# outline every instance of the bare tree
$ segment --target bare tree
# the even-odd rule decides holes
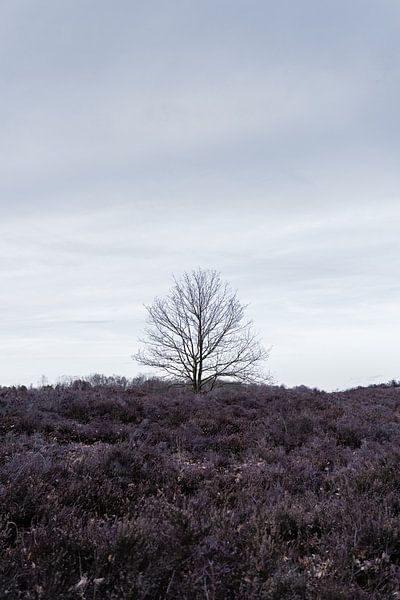
[[[174,284],[167,297],[162,299],[157,297],[151,306],[146,306],[147,316],[146,339],[140,340],[144,345],[144,349],[139,350],[133,357],[139,364],[157,368],[176,379],[190,384],[196,393],[212,389],[218,379],[225,378],[232,381],[252,383],[266,381],[260,369],[260,363],[267,358],[268,354],[260,344],[252,329],[252,322],[245,319],[244,313],[246,306],[241,304],[229,285],[221,281],[220,274],[214,270],[205,270],[199,269],[190,273],[185,273],[180,280],[174,279]]]

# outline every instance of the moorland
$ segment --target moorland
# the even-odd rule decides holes
[[[361,600],[400,598],[400,388],[397,382],[331,393],[303,387],[287,389],[282,386],[224,386],[201,396],[155,380],[146,381],[99,377],[51,386],[0,388],[0,597],[14,600],[133,599],[278,600],[282,599]]]

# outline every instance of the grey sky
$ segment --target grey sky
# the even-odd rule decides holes
[[[142,370],[130,360],[146,316],[142,304],[169,290],[171,274],[199,266],[216,268],[238,289],[241,300],[252,303],[249,310],[266,346],[273,346],[269,367],[277,383],[314,385],[328,389],[399,378],[400,303],[400,3],[396,0],[285,0],[119,1],[89,0],[7,0],[0,5],[0,209],[0,384],[36,382],[44,373],[51,381],[64,374],[78,375],[98,372],[134,375]]]

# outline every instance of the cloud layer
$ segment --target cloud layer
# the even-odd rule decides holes
[[[398,234],[400,217],[399,133],[400,69],[399,3],[386,0],[321,3],[316,1],[297,2],[233,1],[118,3],[117,7],[103,0],[63,2],[16,0],[0,8],[0,64],[4,75],[0,100],[0,210],[0,383],[36,382],[42,373],[53,379],[63,374],[98,372],[136,374],[138,369],[130,360],[145,317],[142,304],[168,290],[171,274],[200,265],[216,268],[240,291],[267,346],[273,346],[269,367],[278,382],[335,388],[398,377],[400,243]]]

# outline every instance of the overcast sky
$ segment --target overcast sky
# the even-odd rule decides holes
[[[400,378],[400,4],[398,0],[141,0],[4,0],[0,6],[0,209],[0,384],[37,383],[42,374],[54,382],[59,376],[97,373],[134,375],[144,370],[130,360],[145,322],[144,304],[169,291],[171,276],[198,266],[216,268],[237,290],[266,346],[272,346],[269,368],[277,383],[310,385],[332,390]]]

